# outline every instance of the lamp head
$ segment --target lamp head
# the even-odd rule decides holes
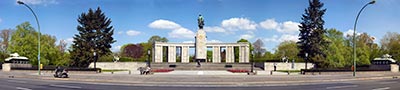
[[[374,0],[368,3],[369,4],[373,4],[377,1]]]
[[[25,4],[25,3],[21,1],[17,1],[18,4]]]

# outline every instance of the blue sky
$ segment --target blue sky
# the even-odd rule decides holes
[[[37,14],[39,18],[42,33],[56,36],[58,40],[66,40],[69,44],[72,43],[72,36],[77,33],[76,28],[78,24],[77,19],[80,14],[88,11],[89,8],[95,8],[100,7],[107,17],[111,18],[115,31],[114,37],[117,41],[113,46],[112,51],[118,51],[119,47],[125,44],[145,42],[153,35],[157,35],[168,38],[172,42],[194,42],[194,35],[197,30],[197,20],[198,14],[202,14],[205,19],[205,28],[209,42],[235,42],[241,38],[245,38],[253,42],[258,39],[264,40],[265,48],[269,51],[273,51],[279,43],[285,40],[290,40],[297,41],[298,29],[297,25],[301,22],[301,16],[304,12],[304,9],[308,7],[308,0],[21,0],[28,4]],[[377,38],[376,42],[379,43],[379,39],[381,39],[386,32],[400,32],[397,27],[400,26],[400,0],[377,0],[376,4],[367,7],[360,17],[357,30],[359,32],[365,32]],[[325,28],[335,28],[345,33],[349,33],[353,27],[356,14],[361,7],[371,0],[320,0],[326,5],[323,7],[328,9],[324,16],[325,24]],[[26,7],[16,4],[16,0],[0,0],[0,29],[16,28],[15,26],[24,22],[29,21],[36,28],[35,20],[32,14]]]

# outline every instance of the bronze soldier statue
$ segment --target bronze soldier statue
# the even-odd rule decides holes
[[[201,14],[199,14],[198,21],[198,25],[199,29],[203,29],[204,24],[204,20]]]

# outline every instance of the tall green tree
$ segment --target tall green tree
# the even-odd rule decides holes
[[[77,26],[78,34],[75,34],[71,52],[72,66],[82,67],[86,67],[92,62],[94,62],[95,58],[93,53],[95,52],[98,56],[99,57],[107,55],[111,55],[112,53],[110,49],[112,43],[116,42],[112,36],[114,31],[113,26],[109,25],[111,24],[111,20],[105,16],[105,15],[101,10],[99,6],[95,11],[90,8],[88,13],[82,13],[79,17],[77,21],[81,24]]]
[[[303,20],[300,26],[299,25],[300,31],[299,38],[300,42],[297,42],[299,49],[300,47],[300,53],[297,55],[305,59],[307,59],[306,54],[308,55],[308,59],[309,61],[314,63],[318,67],[320,67],[324,61],[325,57],[326,59],[326,55],[323,51],[323,47],[327,44],[323,37],[326,31],[325,31],[323,26],[324,24],[323,16],[326,10],[322,8],[324,4],[322,3],[318,0],[309,0],[309,7],[305,9],[305,14],[303,14],[301,19]]]
[[[31,60],[31,64],[33,65],[37,65],[38,61],[37,59],[38,51],[37,52],[38,40],[37,35],[39,35],[39,33],[35,31],[35,30],[29,23],[28,21],[16,26],[16,31],[12,34],[10,42],[9,48],[10,53],[17,53],[21,56],[23,56],[27,57]],[[41,61],[40,59],[41,64],[45,65],[49,65],[50,64],[54,65],[55,61],[56,60],[60,58],[61,56],[57,54],[59,52],[56,46],[56,38],[53,36],[45,34],[41,34],[41,42],[40,40],[41,46]]]
[[[352,65],[352,63],[351,58],[349,58],[352,53],[350,52],[351,48],[352,47],[346,46],[346,41],[344,37],[342,32],[335,29],[329,29],[325,35],[325,38],[329,43],[324,51],[327,55],[326,60],[323,66],[325,66],[329,68],[343,67],[347,67]]]
[[[276,59],[280,59],[286,56],[287,57],[288,57],[290,61],[294,59],[296,61],[300,61],[304,60],[302,59],[301,58],[297,56],[299,52],[299,50],[297,46],[296,42],[292,41],[283,41],[285,42],[281,42],[278,46],[275,52],[275,57]]]

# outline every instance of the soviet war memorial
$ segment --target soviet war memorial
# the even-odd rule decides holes
[[[0,0],[0,90],[400,90],[400,61],[400,39],[399,23],[400,1],[395,0],[231,0],[74,0]]]

